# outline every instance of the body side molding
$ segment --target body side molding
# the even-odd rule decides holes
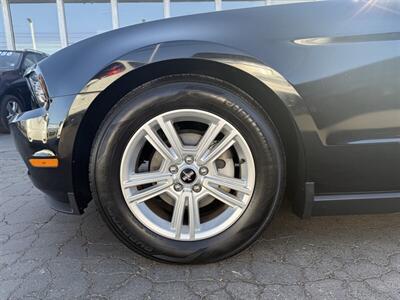
[[[302,216],[303,218],[307,218],[313,216],[351,215],[386,213],[394,213],[400,211],[400,191],[382,192],[379,191],[367,193],[337,194],[325,195],[314,195],[314,182],[306,182],[306,203],[304,212]]]

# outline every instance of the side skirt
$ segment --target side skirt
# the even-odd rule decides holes
[[[302,217],[305,218],[313,216],[320,216],[354,214],[368,214],[387,213],[400,212],[400,191],[363,193],[345,194],[315,195],[314,182],[306,182],[306,203],[303,215]]]

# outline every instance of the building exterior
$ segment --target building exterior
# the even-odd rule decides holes
[[[170,17],[222,10],[269,5],[277,5],[285,3],[291,3],[320,0],[199,0],[195,1],[189,0],[95,0],[89,1],[67,0],[1,0],[2,10],[0,17],[0,49],[24,49],[35,48],[48,53],[52,53],[63,47],[93,35],[120,27]]]

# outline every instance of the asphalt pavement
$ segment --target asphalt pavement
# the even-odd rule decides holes
[[[301,220],[292,213],[288,204],[284,205],[273,223],[251,247],[237,256],[215,264],[188,266],[169,265],[151,261],[132,252],[116,239],[104,224],[92,202],[83,216],[74,216],[58,213],[49,208],[42,193],[33,187],[26,173],[26,169],[15,148],[10,136],[0,134],[0,299],[224,299],[400,299],[400,214],[356,216],[322,217]]]

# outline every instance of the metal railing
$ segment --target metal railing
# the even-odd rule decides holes
[[[64,3],[110,3],[111,8],[112,28],[115,29],[119,27],[118,3],[140,2],[138,3],[158,2],[163,3],[163,14],[164,18],[169,18],[171,14],[170,0],[92,0],[88,1],[68,0],[1,0],[6,46],[8,50],[16,50],[15,35],[13,25],[12,16],[10,8],[10,4],[23,3],[56,3],[58,22],[58,31],[59,39],[61,43],[61,47],[65,47],[69,44]],[[265,5],[270,5],[288,3],[306,2],[315,1],[321,1],[319,0],[263,0]],[[218,11],[222,9],[222,0],[210,0],[215,2],[215,10]],[[197,0],[193,1],[187,0],[175,0],[173,1],[186,2],[203,2],[208,0]],[[247,0],[226,0],[229,1],[249,1]]]

